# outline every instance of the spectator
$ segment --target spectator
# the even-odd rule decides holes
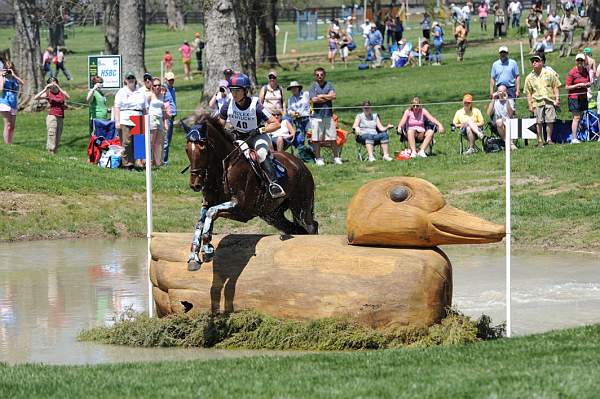
[[[457,52],[457,61],[462,62],[464,58],[464,54],[466,50],[467,42],[467,34],[468,32],[464,20],[460,20],[458,24],[455,29],[454,35],[456,40]]]
[[[171,72],[165,74],[165,81],[164,85],[166,90],[165,93],[165,99],[168,103],[167,122],[167,130],[164,141],[163,152],[163,165],[166,166],[168,165],[170,142],[171,143],[173,131],[174,119],[177,114],[176,93],[174,86],[175,79],[175,75]]]
[[[508,7],[508,11],[511,18],[510,25],[514,28],[519,28],[520,26],[520,20],[522,9],[522,5],[520,1],[518,0],[512,0],[509,5]]]
[[[467,32],[471,31],[470,30],[470,23],[472,8],[472,4],[469,0],[461,9],[463,16],[464,25]]]
[[[296,132],[294,126],[286,119],[282,119],[283,115],[281,109],[275,109],[272,111],[272,115],[275,116],[280,123],[280,127],[276,130],[269,134],[271,138],[271,143],[273,148],[277,151],[284,151],[293,143],[295,136]]]
[[[475,153],[475,141],[477,136],[482,140],[484,136],[482,130],[484,124],[484,120],[480,110],[472,106],[473,98],[471,94],[465,94],[463,98],[463,108],[456,111],[453,120],[453,125],[460,129],[461,134],[467,137],[469,146],[465,154],[469,155]]]
[[[275,109],[281,109],[285,113],[285,103],[283,89],[277,82],[277,71],[271,70],[268,74],[268,84],[264,85],[261,89],[259,95],[259,99],[261,103],[266,109],[272,113]]]
[[[528,30],[528,36],[530,49],[533,51],[533,48],[536,41],[539,33],[541,29],[541,22],[538,15],[535,11],[533,7],[526,19],[526,23]]]
[[[494,62],[491,69],[490,88],[490,98],[493,98],[493,94],[498,91],[499,86],[502,85],[506,87],[509,98],[511,102],[512,109],[515,110],[515,106],[514,99],[520,96],[520,76],[517,63],[514,59],[509,58],[508,46],[500,46],[499,51],[499,59]]]
[[[347,68],[347,61],[349,53],[349,46],[352,42],[352,37],[344,31],[342,31],[340,40],[339,41],[340,52],[341,58],[344,63],[345,68]]]
[[[546,123],[547,143],[552,145],[552,135],[553,127],[556,117],[556,107],[560,106],[559,90],[560,82],[556,73],[544,68],[544,63],[540,55],[536,54],[530,57],[533,67],[533,71],[526,77],[524,85],[524,90],[527,95],[529,111],[535,114],[536,120],[537,135],[538,147],[543,147],[544,143],[543,136],[543,124]]]
[[[231,68],[225,68],[223,71],[223,73],[224,79],[228,81],[229,82],[231,77],[233,76],[234,72]]]
[[[303,91],[302,86],[296,81],[292,81],[288,87],[287,90],[292,92],[292,95],[288,98],[287,111],[293,122],[296,131],[296,135],[295,139],[296,143],[304,143],[304,139],[306,136],[310,113],[309,93]]]
[[[53,155],[57,153],[61,138],[64,124],[64,113],[66,102],[66,100],[70,98],[67,92],[60,88],[57,78],[52,77],[47,79],[47,84],[44,89],[35,95],[33,99],[38,100],[43,98],[48,101],[49,109],[46,120],[47,132],[47,151]]]
[[[492,99],[487,108],[487,113],[495,127],[499,135],[505,142],[505,147],[507,139],[506,134],[507,134],[506,127],[509,119],[513,117],[514,113],[514,109],[508,96],[507,87],[501,84],[498,87],[497,91],[492,94]],[[510,146],[511,150],[516,150],[517,148],[511,139]]]
[[[381,158],[386,161],[393,161],[389,154],[389,134],[386,130],[394,126],[391,123],[384,127],[381,122],[377,114],[371,112],[371,105],[369,100],[365,100],[362,104],[363,113],[358,113],[352,127],[357,136],[357,140],[360,144],[364,144],[367,149],[369,162],[374,162],[375,158],[373,150],[375,143],[379,142],[381,146],[384,156]]]
[[[576,65],[567,73],[565,87],[568,91],[568,107],[573,116],[572,125],[572,138],[571,143],[574,144],[581,142],[577,139],[577,131],[582,113],[588,110],[588,88],[590,88],[593,82],[590,78],[590,73],[589,69],[586,65],[586,56],[582,53],[576,54]]]
[[[90,135],[94,128],[93,123],[93,119],[104,120],[109,120],[108,113],[107,100],[106,96],[102,90],[103,84],[103,80],[100,76],[96,76],[92,78],[93,87],[87,92],[86,101],[89,105]]]
[[[353,33],[354,25],[354,19],[352,16],[348,16],[345,23],[346,24],[345,29],[346,34],[352,38],[354,31]]]
[[[143,85],[142,89],[146,96],[147,101],[149,101],[151,96],[152,90],[152,84],[153,78],[151,74],[147,72],[143,74]]]
[[[394,41],[397,42],[403,38],[403,33],[404,29],[403,24],[404,19],[403,18],[403,14],[402,10],[404,6],[402,5],[400,10],[394,19]]]
[[[453,3],[450,4],[451,17],[455,28],[459,21],[463,19],[462,8],[458,6]]]
[[[5,144],[12,144],[16,120],[17,110],[17,101],[20,88],[25,82],[17,76],[13,65],[10,61],[6,61],[1,72],[2,76],[0,80],[0,89],[1,93],[0,100],[0,113],[4,120],[4,125],[3,136]]]
[[[419,97],[414,97],[411,103],[411,107],[404,112],[398,124],[397,130],[399,134],[405,133],[411,152],[411,158],[420,157],[427,157],[426,152],[433,139],[434,134],[433,125],[437,126],[437,132],[444,133],[444,126],[424,108],[421,103]],[[417,153],[416,144],[417,141],[422,142]]]
[[[571,8],[567,8],[564,15],[562,16],[560,20],[561,37],[560,50],[560,57],[571,56],[573,40],[573,33],[579,22],[579,17],[571,12]]]
[[[333,162],[340,165],[342,164],[339,148],[336,143],[337,135],[335,124],[333,120],[333,102],[336,98],[335,86],[326,80],[326,73],[323,68],[319,67],[314,70],[315,80],[309,90],[309,97],[313,107],[313,113],[310,121],[311,125],[312,135],[311,139],[316,157],[315,162],[318,167],[324,165],[324,161],[321,157],[320,148],[323,142],[330,146],[332,149],[334,157]]]
[[[583,49],[583,53],[586,57],[586,61],[585,62],[586,66],[590,72],[590,79],[593,85],[594,82],[595,84],[597,74],[596,73],[597,67],[595,59],[592,56],[592,49],[589,47],[587,47]],[[588,101],[591,97],[591,92],[592,91],[588,90],[589,94],[588,97]]]
[[[442,47],[444,42],[444,38],[443,29],[437,21],[433,21],[433,37],[434,53],[431,57],[431,63],[434,65],[442,65]]]
[[[163,159],[163,148],[165,133],[168,128],[167,119],[167,111],[168,104],[165,100],[164,94],[166,90],[161,84],[160,78],[152,78],[152,90],[149,99],[148,106],[148,110],[150,125],[150,133],[152,160],[154,166],[161,166]]]
[[[391,56],[392,65],[390,66],[393,68],[401,68],[408,64],[410,60],[410,57],[412,48],[412,44],[406,43],[404,39],[398,42],[396,49]]]
[[[44,53],[43,54],[42,61],[43,65],[44,77],[52,77],[53,75],[51,67],[53,57],[54,57],[53,53],[54,51],[52,47],[48,47]]]
[[[204,43],[201,39],[201,36],[199,32],[196,32],[194,35],[195,37],[192,45],[194,50],[197,64],[197,71],[201,72],[203,68],[202,61],[202,54],[204,47]]]
[[[429,15],[426,11],[423,15],[423,18],[420,24],[421,24],[423,38],[427,39],[425,40],[430,40],[431,24],[430,17]]]
[[[164,55],[163,57],[163,61],[165,72],[166,73],[171,72],[172,70],[172,66],[173,58],[170,52],[171,51],[166,50]]]
[[[534,0],[532,6],[533,11],[537,14],[540,19],[543,13],[543,0]]]
[[[214,111],[215,115],[218,114],[223,106],[231,97],[230,93],[228,89],[228,80],[219,80],[219,88],[217,92],[213,95],[209,101],[209,107]]]
[[[382,60],[381,48],[383,41],[383,39],[380,31],[376,29],[376,24],[371,24],[371,30],[368,36],[368,42],[369,50],[375,55],[376,61],[373,67],[376,68],[381,66]]]
[[[55,56],[56,64],[56,71],[54,75],[56,77],[58,77],[58,73],[62,70],[63,73],[69,82],[72,78],[70,74],[65,65],[65,56],[64,52],[65,48],[57,47],[57,51]]]
[[[184,80],[193,80],[191,72],[191,47],[188,42],[189,41],[185,41],[179,49],[180,53],[181,53],[184,72]]]
[[[505,10],[498,4],[497,3],[494,7],[494,38],[501,38],[503,34],[503,27],[505,23]]]
[[[328,62],[331,64],[331,68],[334,69],[335,55],[336,57],[338,41],[336,40],[340,37],[335,33],[331,32],[329,33],[328,42]]]
[[[554,47],[556,44],[556,37],[559,30],[559,27],[560,19],[556,14],[556,10],[552,10],[552,12],[547,16],[546,23],[547,31],[550,32],[552,45]]]
[[[336,18],[332,18],[330,21],[330,23],[328,31],[328,36],[331,36],[332,32],[335,36],[339,36],[340,29],[339,24],[339,23]]]
[[[146,113],[147,103],[146,96],[143,90],[139,86],[133,70],[125,73],[125,79],[124,86],[116,92],[114,107],[116,128],[120,131],[121,144],[124,148],[122,159],[122,164],[124,168],[131,170],[134,166],[133,140],[131,138],[131,129],[136,125],[131,121],[130,117],[135,116],[140,116]]]
[[[394,19],[388,12],[385,18],[385,35],[386,47],[389,47],[394,42],[395,32],[395,23]]]
[[[364,19],[366,20],[361,25],[361,30],[364,41],[364,47],[367,48],[368,48],[368,34],[370,33],[371,25],[368,19]]]
[[[487,26],[488,10],[488,5],[483,1],[479,4],[478,10],[478,14],[480,21],[480,27],[482,31],[487,31]]]

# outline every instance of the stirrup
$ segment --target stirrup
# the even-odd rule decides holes
[[[275,199],[278,198],[284,197],[286,194],[282,187],[278,184],[272,181],[269,185],[268,190],[271,197]]]

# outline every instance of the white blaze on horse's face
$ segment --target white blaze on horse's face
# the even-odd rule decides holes
[[[186,146],[186,151],[190,164],[190,176],[189,185],[191,189],[197,192],[202,190],[205,184],[205,172],[207,168],[207,162],[208,162],[206,154],[203,156],[202,152],[206,149],[206,145],[202,143],[188,142]]]

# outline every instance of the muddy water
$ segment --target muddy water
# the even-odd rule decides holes
[[[55,364],[88,364],[109,362],[202,359],[278,354],[283,353],[264,351],[224,351],[204,349],[130,348],[76,342],[76,335],[83,329],[112,322],[114,314],[125,310],[146,311],[147,289],[145,266],[145,240],[65,240],[54,241],[0,244],[0,360],[11,363],[40,362]],[[600,322],[600,257],[568,253],[517,252],[513,253],[513,331],[519,335],[557,328]],[[504,253],[500,250],[456,246],[444,248],[454,266],[454,303],[461,311],[476,317],[486,312],[497,323],[505,319],[504,294]]]

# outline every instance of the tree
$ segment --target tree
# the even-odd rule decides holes
[[[583,41],[590,42],[600,40],[600,0],[591,0],[588,6],[587,13],[588,19],[582,37]]]
[[[165,0],[165,6],[167,18],[168,29],[172,31],[176,31],[183,30],[184,26],[184,20],[179,2],[176,0]]]
[[[105,52],[108,54],[119,54],[119,2],[112,0],[103,0],[103,22],[105,34]]]
[[[140,81],[145,70],[145,61],[144,57],[145,41],[145,0],[121,0],[119,7],[119,52],[122,56],[124,72],[132,70]]]
[[[256,82],[256,63],[255,59],[256,37],[256,23],[254,9],[254,0],[208,0],[203,2],[205,26],[204,73],[204,88],[203,97],[206,102],[218,89],[218,81],[223,78],[222,71],[227,67],[247,74],[253,82]]]
[[[19,105],[26,110],[32,110],[33,106],[33,97],[44,85],[43,81],[41,61],[40,38],[39,32],[41,16],[40,10],[44,10],[39,0],[14,0],[15,22],[15,33],[12,52],[14,63],[19,76],[23,79],[25,83],[21,89],[19,95]]]
[[[259,59],[260,63],[267,64],[271,67],[279,66],[276,51],[276,35],[275,26],[277,22],[277,0],[266,0],[261,3],[256,5],[261,9],[257,10],[258,18],[257,22],[260,38]]]

